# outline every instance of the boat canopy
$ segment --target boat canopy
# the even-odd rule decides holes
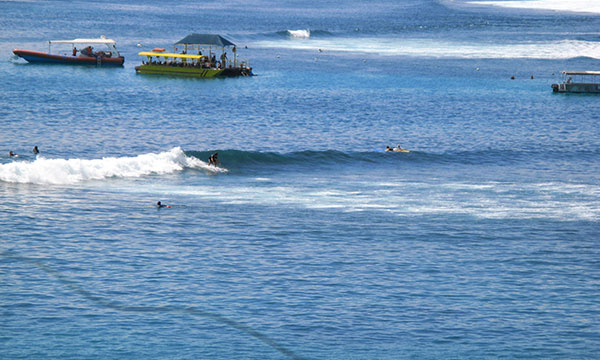
[[[193,33],[178,41],[175,45],[193,45],[216,46],[220,47],[231,46],[235,46],[235,44],[219,35],[215,34],[201,34]]]
[[[571,75],[587,75],[596,76],[600,75],[600,71],[562,71],[563,74],[568,76]]]
[[[105,38],[106,37],[100,37],[102,38],[90,39],[84,39],[62,40],[52,40],[48,42],[51,44],[58,44],[62,43],[75,44],[110,44],[115,45],[116,43],[114,40]]]
[[[154,52],[141,52],[137,55],[153,57],[151,56],[170,58],[174,58],[193,59],[200,59],[207,56],[202,55],[182,54],[176,53]]]

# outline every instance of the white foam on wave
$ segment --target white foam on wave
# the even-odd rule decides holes
[[[181,171],[186,168],[202,169],[212,172],[226,172],[226,169],[213,167],[196,158],[186,156],[181,148],[177,147],[163,153],[150,153],[132,157],[108,157],[100,159],[50,159],[39,157],[34,161],[17,161],[0,165],[0,181],[18,183],[49,184],[58,184],[67,185],[89,180],[101,180],[114,177],[121,178],[134,178],[154,174],[167,174]]]
[[[288,33],[291,38],[304,39],[310,38],[310,30],[308,29],[302,29],[298,30],[287,30]]]
[[[371,54],[386,56],[407,56],[427,58],[448,58],[473,59],[496,58],[504,59],[519,58],[544,59],[566,59],[580,57],[600,58],[600,42],[576,40],[542,41],[513,43],[483,42],[474,42],[470,43],[449,41],[442,41],[435,39],[385,38],[324,38],[305,41],[267,40],[257,42],[254,46],[266,48],[279,48],[317,51],[321,49],[326,49],[330,52],[349,52]]]
[[[226,186],[204,184],[200,187],[196,186],[179,186],[175,188],[163,188],[153,186],[151,191],[159,191],[161,195],[186,195],[197,196],[207,200],[233,205],[243,205],[247,204],[351,212],[379,211],[403,217],[448,215],[465,216],[482,219],[550,219],[560,221],[600,221],[600,186],[588,184],[548,183],[534,183],[530,184],[493,182],[475,183],[458,182],[438,183],[417,182],[377,183],[359,181],[349,183],[340,188],[324,190],[320,187],[287,185],[273,186],[253,186],[245,185],[237,186],[230,184]],[[362,189],[357,193],[356,188]]]
[[[513,8],[535,10],[545,10],[571,12],[592,13],[600,13],[600,2],[592,0],[527,0],[517,1],[513,0],[509,1],[489,1],[470,1],[466,4],[481,5],[485,5],[508,8]]]

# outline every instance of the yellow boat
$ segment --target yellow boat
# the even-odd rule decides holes
[[[215,77],[221,74],[225,69],[210,68],[206,61],[206,56],[200,55],[194,55],[158,52],[141,52],[137,55],[146,56],[148,60],[135,68],[137,73],[156,74],[178,75],[211,78]]]
[[[135,67],[136,73],[149,74],[159,74],[208,78],[221,77],[252,76],[252,68],[247,65],[247,61],[238,61],[236,45],[219,35],[207,34],[191,34],[175,44],[175,52],[167,52],[163,49],[156,48],[151,51],[141,52],[137,54],[147,58],[140,66]],[[234,55],[232,61],[227,58],[226,48],[230,48]],[[184,49],[181,53],[177,52],[177,45],[183,45]],[[220,47],[221,53],[219,62],[216,55]],[[192,51],[197,51],[197,54],[188,54]]]

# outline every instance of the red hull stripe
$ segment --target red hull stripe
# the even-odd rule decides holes
[[[97,64],[97,57],[75,56],[67,56],[51,54],[36,51],[19,49],[14,49],[13,53],[18,56],[21,57],[30,62],[46,62],[55,63],[78,64],[93,65]],[[123,57],[103,57],[100,64],[121,65],[125,62]]]

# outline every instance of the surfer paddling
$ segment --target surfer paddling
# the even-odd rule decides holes
[[[171,208],[171,206],[169,205],[162,204],[161,201],[158,201],[157,204],[157,208]]]
[[[385,152],[410,152],[409,150],[402,148],[400,144],[398,144],[397,147],[393,148],[389,147],[391,146],[386,146]]]

